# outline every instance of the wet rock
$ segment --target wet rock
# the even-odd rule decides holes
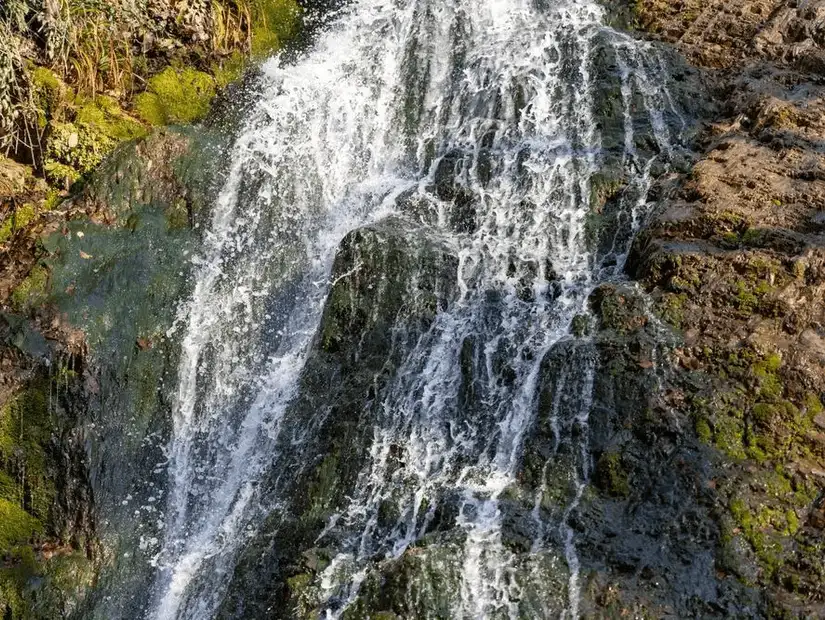
[[[338,541],[334,528],[324,539],[326,561],[316,562],[318,538],[330,518],[357,489],[358,476],[367,459],[376,418],[382,414],[375,401],[404,354],[426,330],[436,313],[454,299],[457,259],[450,250],[408,220],[395,218],[351,232],[341,243],[332,272],[332,286],[311,355],[301,380],[301,389],[284,422],[287,428],[301,429],[302,436],[313,439],[301,447],[303,458],[286,460],[294,469],[275,472],[268,484],[282,496],[291,498],[277,521],[266,524],[244,553],[218,617],[229,618],[267,613],[280,617],[293,617],[291,610],[298,609],[307,618],[320,602],[316,584]],[[430,551],[413,548],[396,561],[378,562],[371,569],[360,600],[347,612],[349,618],[379,617],[371,614],[398,613],[404,616],[426,608],[445,609],[447,593],[430,600],[427,576],[414,571],[421,560],[441,554],[437,546]],[[448,530],[455,521],[456,500],[441,502],[430,524],[432,531]],[[396,525],[395,502],[386,501],[376,517],[378,528],[391,529]],[[403,594],[407,591],[421,591],[424,598]],[[288,586],[290,578],[293,585],[301,584],[299,591]],[[281,448],[290,454],[295,449],[285,445]]]
[[[652,296],[654,313],[686,336],[677,349],[674,372],[666,378],[685,437],[693,434],[709,448],[712,485],[707,497],[716,508],[709,516],[720,537],[712,544],[718,568],[766,591],[751,612],[762,618],[791,613],[816,617],[821,614],[820,562],[811,559],[807,549],[822,548],[822,534],[799,527],[818,497],[823,460],[817,423],[825,367],[818,332],[824,315],[821,235],[815,221],[825,198],[820,145],[824,136],[819,80],[811,74],[822,52],[816,50],[817,12],[805,6],[748,1],[737,10],[687,3],[688,13],[652,3],[639,4],[641,23],[678,47],[694,64],[722,69],[708,74],[713,96],[727,101],[696,144],[698,158],[690,173],[660,181],[658,214],[636,242],[627,266]]]

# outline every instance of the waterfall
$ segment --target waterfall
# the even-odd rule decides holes
[[[400,558],[423,536],[442,502],[455,501],[457,587],[448,614],[457,618],[548,616],[555,611],[526,595],[544,569],[521,570],[529,562],[502,543],[502,498],[515,481],[527,436],[535,424],[543,362],[562,343],[572,347],[556,378],[551,416],[555,447],[551,458],[566,462],[571,490],[555,523],[542,513],[539,489],[533,513],[537,525],[531,555],[540,558],[550,531],[561,536],[567,575],[565,615],[578,617],[579,562],[571,519],[582,497],[591,469],[586,433],[597,359],[593,342],[570,336],[574,319],[589,316],[588,296],[598,284],[620,276],[633,233],[644,219],[652,166],[672,153],[678,115],[664,85],[664,68],[654,48],[604,26],[603,8],[591,0],[354,0],[296,63],[273,58],[265,65],[262,92],[233,149],[228,176],[194,265],[194,292],[177,317],[182,346],[169,456],[164,533],[155,558],[157,569],[147,618],[212,618],[220,604],[240,553],[279,502],[262,496],[262,479],[292,457],[280,449],[286,411],[297,393],[329,293],[336,250],[347,233],[401,213],[411,196],[431,209],[426,233],[439,238],[457,256],[457,295],[408,350],[382,394],[368,459],[347,504],[339,507],[322,536],[335,541],[336,554],[317,582],[321,610],[335,619],[354,603],[375,558]],[[610,238],[595,240],[589,230],[595,178],[610,159],[626,180]],[[616,61],[621,144],[608,149],[598,117],[596,56],[606,48]],[[455,226],[457,204],[433,189],[445,179],[473,204],[467,224]],[[394,505],[395,525],[379,526],[378,512]],[[474,389],[471,400],[458,397],[469,376]]]

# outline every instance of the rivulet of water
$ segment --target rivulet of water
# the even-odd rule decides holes
[[[398,196],[414,194],[438,215],[427,226],[458,256],[458,296],[408,351],[381,399],[368,460],[353,494],[328,527],[337,531],[337,555],[320,580],[325,615],[336,618],[353,602],[375,557],[398,558],[420,539],[442,501],[457,502],[456,530],[461,533],[460,579],[449,614],[457,618],[519,617],[526,583],[517,576],[520,559],[502,540],[502,496],[515,482],[525,443],[536,420],[543,359],[561,342],[569,340],[575,316],[588,317],[587,297],[599,283],[619,276],[633,235],[645,215],[652,165],[673,151],[669,117],[679,118],[664,85],[662,62],[651,48],[604,26],[601,6],[588,0],[354,0],[299,62],[288,64],[275,57],[265,67],[263,92],[234,148],[227,182],[215,207],[203,247],[195,260],[195,292],[178,314],[182,345],[171,445],[164,537],[156,551],[157,572],[148,618],[211,618],[219,604],[239,553],[274,504],[261,502],[260,480],[287,457],[277,449],[284,413],[294,397],[321,318],[336,250],[344,235],[399,210]],[[587,427],[597,357],[585,338],[562,372],[551,417],[557,446],[570,453],[570,493],[559,522],[545,523],[537,501],[535,554],[543,548],[547,531],[561,532],[568,575],[566,615],[578,616],[579,564],[570,516],[576,511],[590,472]],[[598,53],[607,49],[615,60],[621,146],[611,163],[625,181],[614,234],[603,249],[593,239],[593,194],[607,158],[600,119]],[[448,161],[449,180],[472,204],[469,225],[452,226],[457,205],[436,194]],[[378,512],[393,504],[396,525],[379,525]],[[471,402],[458,396],[468,380],[474,385]]]

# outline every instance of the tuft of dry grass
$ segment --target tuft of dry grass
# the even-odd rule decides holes
[[[251,48],[252,42],[252,26],[253,15],[252,8],[249,2],[245,0],[212,0],[212,6],[213,26],[212,49],[218,56],[225,56],[239,50],[247,52]]]

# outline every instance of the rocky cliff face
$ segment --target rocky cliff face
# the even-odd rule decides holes
[[[636,284],[601,287],[591,299],[598,325],[578,324],[580,336],[594,330],[599,366],[591,424],[591,449],[596,468],[574,525],[585,579],[581,612],[587,617],[820,617],[823,613],[824,405],[825,370],[822,195],[817,31],[820,27],[817,8],[747,3],[736,6],[639,3],[621,17],[683,55],[689,65],[673,64],[674,93],[685,101],[696,98],[691,112],[701,119],[686,160],[660,176],[652,192],[658,210],[635,243],[628,269]],[[334,407],[327,436],[336,438],[307,469],[294,473],[299,486],[312,489],[294,509],[294,520],[278,523],[246,552],[223,610],[225,617],[273,613],[286,617],[311,617],[318,601],[317,576],[329,567],[329,550],[312,544],[358,469],[359,429],[370,424],[368,411],[350,423],[348,397],[339,396],[314,404],[306,411]],[[432,533],[412,552],[375,568],[346,617],[415,617],[450,609],[433,580],[455,585],[444,568],[456,552],[450,532],[456,515],[440,514]],[[517,551],[535,534],[531,520],[533,489],[545,483],[543,510],[556,511],[569,489],[545,469],[548,457],[565,460],[552,450],[549,403],[559,397],[558,359],[583,354],[574,342],[545,360],[540,417],[507,507],[506,544]],[[333,304],[326,315],[323,334],[332,334],[333,355],[321,376],[355,377],[364,370],[364,385],[347,387],[367,394],[392,361],[379,355],[372,367],[369,356],[390,347],[381,332],[360,322],[338,325]],[[620,171],[607,168],[593,200],[601,229],[612,226],[608,215],[624,189]],[[367,290],[348,292],[343,298],[369,304]],[[350,273],[351,257],[343,250],[337,272]],[[564,602],[547,596],[544,609],[562,610]],[[370,244],[356,236],[349,241],[368,255]],[[359,353],[358,372],[342,360]],[[610,101],[608,77],[604,102]],[[394,279],[405,272],[395,266]]]
[[[823,614],[825,446],[823,407],[825,380],[825,228],[822,138],[821,34],[823,3],[746,2],[737,4],[689,2],[682,7],[644,2],[637,4],[642,25],[681,51],[703,74],[717,108],[695,142],[696,160],[689,173],[662,176],[655,192],[659,212],[637,241],[629,272],[650,295],[655,312],[679,337],[663,396],[680,421],[682,435],[693,433],[707,447],[706,468],[696,481],[718,532],[715,554],[716,574],[733,576],[741,583],[765,591],[760,615],[817,617]]]

